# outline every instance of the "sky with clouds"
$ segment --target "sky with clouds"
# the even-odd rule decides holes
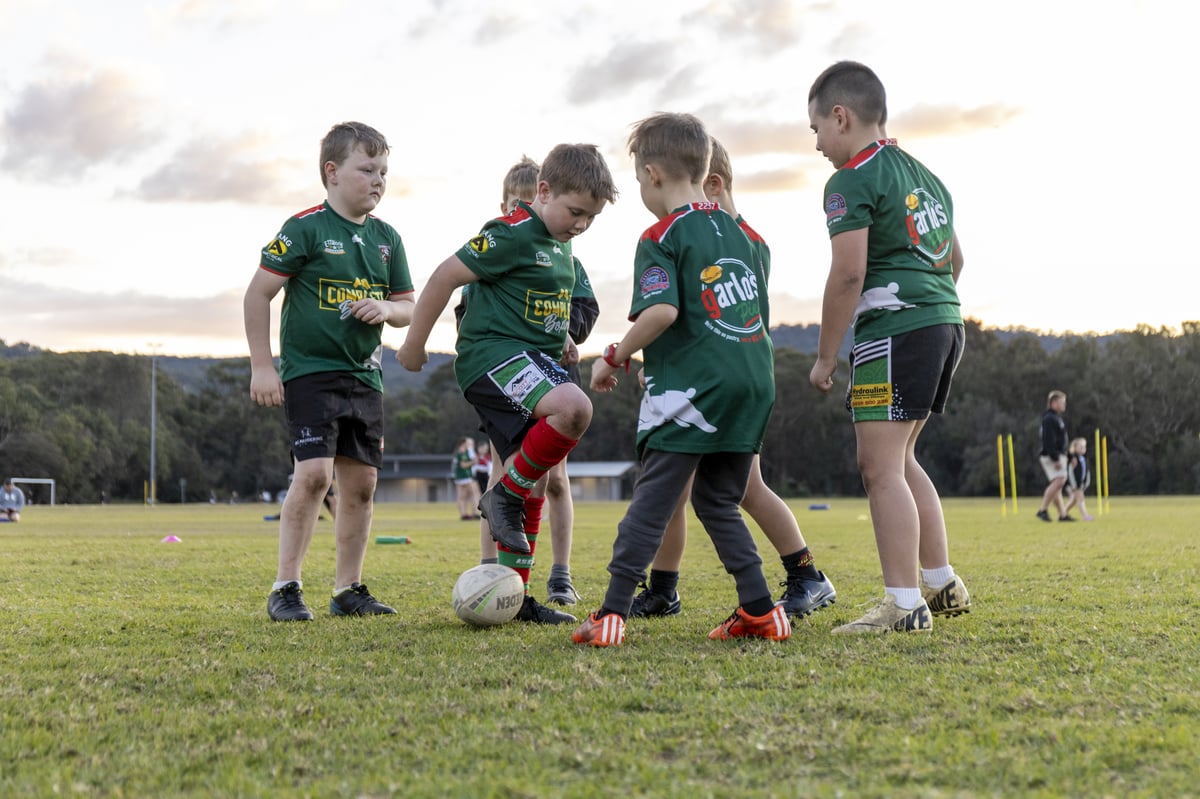
[[[1183,4],[1172,2],[1011,2],[998,7],[946,0],[916,3],[759,0],[724,2],[537,1],[505,4],[464,0],[288,0],[159,0],[83,3],[64,0],[0,0],[0,232],[0,340],[51,349],[229,356],[246,355],[240,301],[264,247],[289,215],[323,200],[316,156],[320,139],[334,122],[357,119],[382,130],[392,146],[388,192],[375,213],[400,230],[418,292],[432,270],[498,212],[501,177],[524,154],[539,159],[557,142],[592,142],[602,147],[623,194],[574,245],[597,290],[603,313],[587,354],[626,330],[635,240],[653,220],[642,206],[624,143],[632,122],[657,111],[687,111],[699,116],[732,154],[736,206],[772,247],[772,321],[794,324],[816,323],[830,254],[820,196],[830,170],[808,126],[806,95],[814,76],[835,60],[850,58],[872,65],[889,90],[889,134],[941,176],[952,191],[966,264],[960,289],[965,314],[990,325],[1081,332],[1169,326],[1200,318],[1198,257],[1183,236],[1199,171],[1185,147],[1198,121],[1193,85],[1200,63]],[[433,350],[453,350],[453,320],[449,307],[429,343]],[[384,344],[399,347],[404,330],[386,329]]]

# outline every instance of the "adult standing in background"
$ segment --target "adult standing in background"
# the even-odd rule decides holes
[[[22,490],[14,485],[12,478],[7,478],[0,490],[0,521],[11,522],[19,522],[22,511],[25,505],[26,498]]]
[[[1067,515],[1061,493],[1068,477],[1068,434],[1062,415],[1066,407],[1066,393],[1060,390],[1052,390],[1047,396],[1047,407],[1041,419],[1041,439],[1040,462],[1048,482],[1037,517],[1046,523],[1052,521],[1048,512],[1049,505],[1053,503],[1057,509],[1059,521],[1074,521],[1073,517]]]

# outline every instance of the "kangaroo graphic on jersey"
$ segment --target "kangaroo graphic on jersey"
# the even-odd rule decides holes
[[[708,433],[715,433],[718,429],[706,420],[702,412],[690,402],[696,392],[694,388],[689,388],[685,391],[669,390],[657,395],[652,394],[653,381],[648,379],[639,409],[638,432],[653,429],[670,421],[683,428],[694,426]]]

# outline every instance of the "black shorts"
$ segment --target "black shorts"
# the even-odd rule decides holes
[[[293,456],[297,461],[345,456],[378,468],[382,467],[383,431],[383,401],[382,394],[351,375],[339,372],[327,372],[300,376],[284,385],[284,405]]]
[[[475,409],[492,446],[497,465],[502,464],[519,449],[525,436],[536,422],[532,412],[538,401],[554,388],[570,381],[567,371],[551,357],[537,350],[530,350],[519,354],[499,365],[473,383],[464,393],[465,398]]]
[[[869,421],[897,421],[920,420],[927,418],[930,412],[943,413],[948,398],[953,376],[963,353],[965,332],[961,325],[943,324],[915,330],[889,337],[855,345],[851,355],[851,373],[846,405],[854,422]]]

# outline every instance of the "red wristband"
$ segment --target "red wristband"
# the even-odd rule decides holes
[[[618,345],[614,343],[607,346],[603,353],[602,358],[607,364],[615,369],[619,369],[623,367],[627,374],[630,370],[630,360],[626,359],[623,363],[616,361],[614,356]]]

